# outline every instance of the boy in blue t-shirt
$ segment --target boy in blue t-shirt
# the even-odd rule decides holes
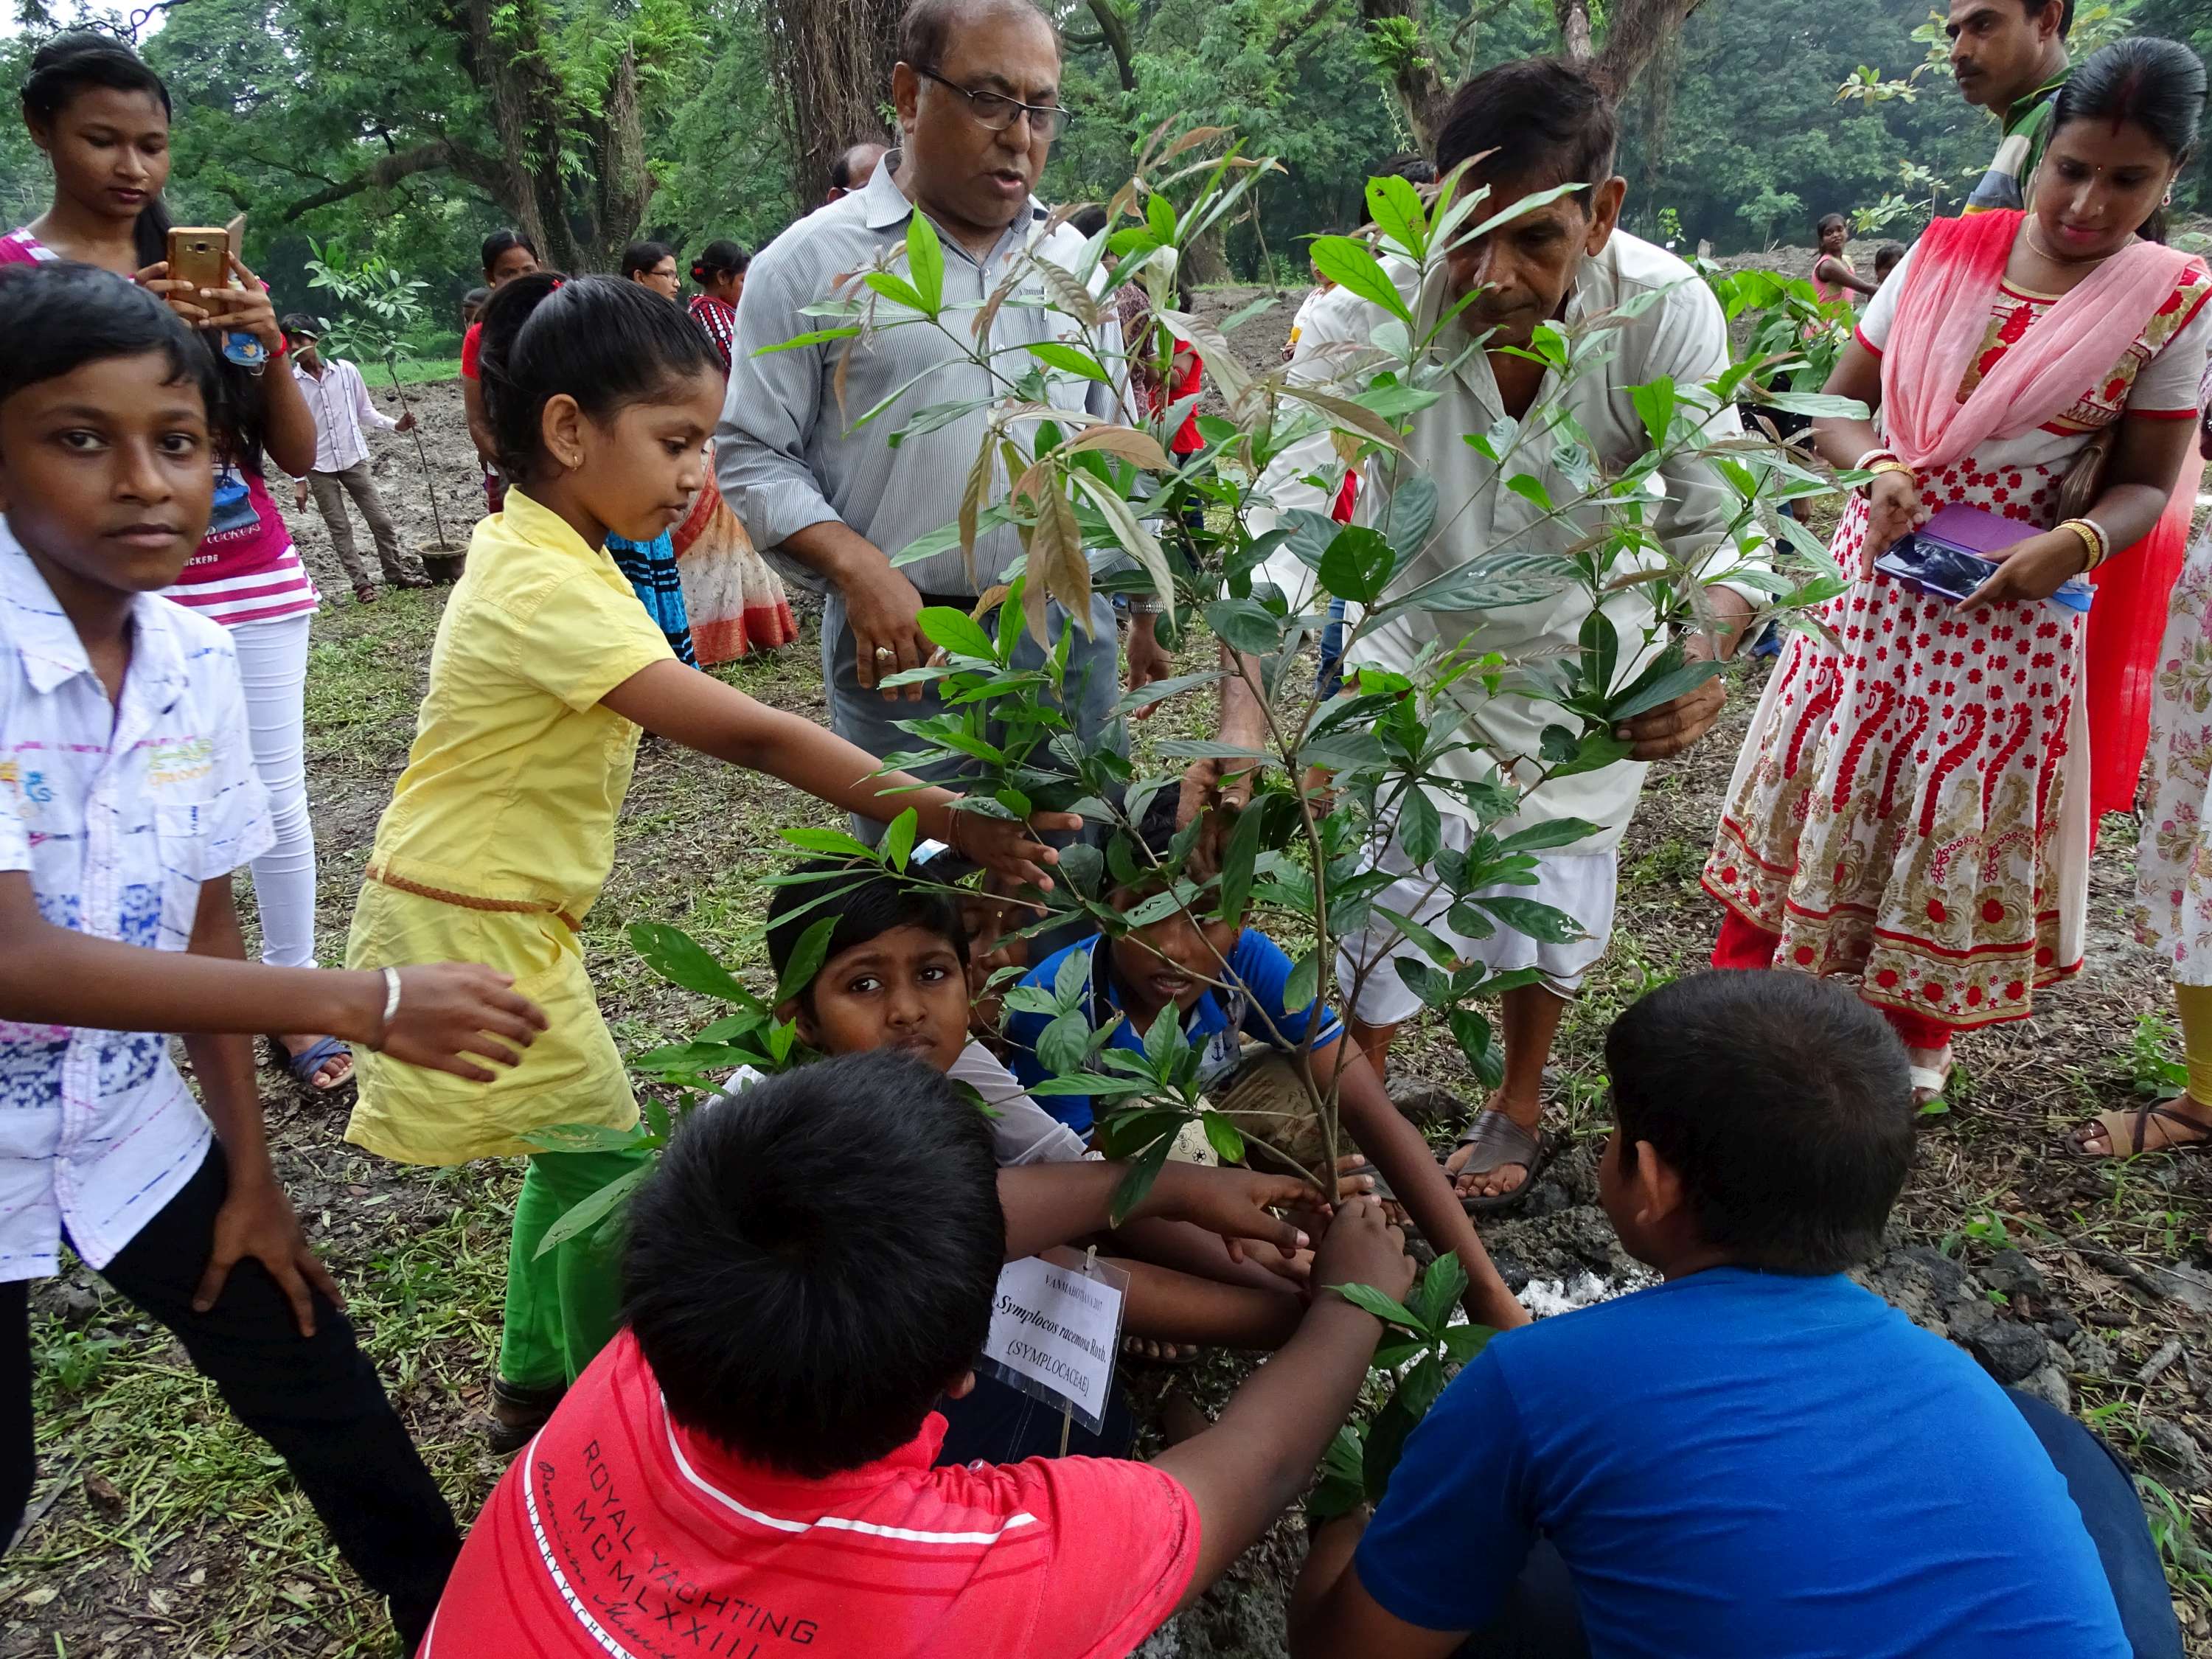
[[[1843,1275],[1875,1254],[1913,1152],[1913,1112],[1905,1053],[1879,1015],[1833,983],[1792,973],[1723,971],[1668,984],[1624,1012],[1607,1039],[1617,1127],[1601,1158],[1600,1198],[1625,1247],[1665,1277],[1662,1285],[1498,1336],[1458,1375],[1413,1436],[1372,1522],[1355,1514],[1316,1531],[1289,1618],[1292,1656],[1440,1659],[1468,1643],[1471,1654],[1644,1656],[1670,1659],[2180,1659],[2179,1634],[2133,1486],[2112,1455],[2073,1419],[2000,1388],[1965,1354]]]
[[[1209,1085],[1224,1080],[1239,1062],[1245,1037],[1287,1051],[1305,1045],[1310,1078],[1324,1087],[1334,1078],[1343,1127],[1432,1247],[1457,1255],[1469,1278],[1464,1304],[1470,1318],[1499,1329],[1527,1323],[1528,1316],[1498,1278],[1448,1178],[1419,1132],[1400,1114],[1357,1045],[1345,1041],[1341,1022],[1316,1000],[1297,1010],[1285,1006],[1285,992],[1294,964],[1282,950],[1259,931],[1206,918],[1182,908],[1108,941],[1102,935],[1079,941],[1044,960],[1022,982],[1050,990],[1070,957],[1087,957],[1089,993],[1084,1002],[1094,1031],[1120,1016],[1109,1045],[1142,1052],[1145,1034],[1164,1009],[1177,1008],[1188,1039],[1203,1050],[1200,1080]],[[1018,1012],[1007,1021],[1010,1069],[1027,1089],[1054,1075],[1039,1057],[1037,1045],[1049,1019],[1041,1013]],[[1139,836],[1155,860],[1168,860],[1176,835],[1176,796],[1164,791],[1146,814]],[[1061,1094],[1039,1097],[1039,1103],[1086,1139],[1096,1123],[1092,1097]],[[1115,890],[1110,902],[1126,914],[1163,889],[1148,877]]]

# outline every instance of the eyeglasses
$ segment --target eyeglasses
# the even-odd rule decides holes
[[[998,93],[966,88],[931,70],[919,70],[923,77],[945,86],[967,98],[972,117],[985,128],[996,133],[1008,131],[1024,114],[1028,117],[1032,135],[1050,143],[1064,133],[1073,118],[1073,112],[1060,106],[1030,105]]]

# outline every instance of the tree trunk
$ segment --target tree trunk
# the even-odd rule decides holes
[[[1554,5],[1561,54],[1571,63],[1581,64],[1588,62],[1593,55],[1591,25],[1587,0],[1555,0]]]
[[[647,167],[638,93],[637,66],[634,51],[626,47],[617,64],[602,100],[602,115],[587,125],[600,161],[591,182],[592,198],[588,219],[592,244],[584,250],[592,270],[618,270],[621,252],[642,222],[656,183]]]
[[[1129,20],[1113,0],[1088,0],[1089,9],[1098,24],[1099,38],[1115,60],[1119,82],[1124,91],[1136,91],[1139,83],[1133,64],[1133,44]]]
[[[793,198],[805,208],[824,199],[831,164],[857,142],[887,142],[891,70],[896,60],[896,36],[905,0],[764,0],[760,13],[768,40],[771,71],[779,84],[793,171]]]
[[[1358,13],[1374,46],[1383,53],[1392,90],[1396,94],[1422,153],[1432,155],[1441,118],[1451,90],[1437,70],[1436,50],[1425,30],[1427,0],[1358,0]]]
[[[1703,0],[1620,0],[1607,10],[1608,24],[1605,40],[1592,64],[1593,72],[1616,100],[1624,98],[1668,38],[1678,33]]]

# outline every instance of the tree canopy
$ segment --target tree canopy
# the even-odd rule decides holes
[[[563,268],[609,269],[634,236],[653,234],[689,250],[723,235],[757,247],[821,197],[829,160],[850,142],[884,133],[896,0],[171,0],[137,18],[142,50],[170,81],[179,109],[172,204],[180,218],[249,213],[249,255],[277,281],[303,270],[310,240],[434,276],[445,300],[475,283],[475,243],[495,225],[519,224]],[[1775,240],[1804,242],[1818,214],[1865,209],[1887,234],[1906,234],[1957,198],[1995,144],[1994,123],[1961,101],[1941,70],[1906,81],[1928,54],[1929,0],[1836,0],[1814,9],[1778,0],[1047,0],[1067,45],[1065,100],[1079,115],[1056,151],[1045,191],[1054,200],[1098,198],[1126,178],[1147,135],[1160,126],[1223,125],[1288,168],[1255,191],[1256,210],[1194,257],[1203,276],[1299,269],[1304,239],[1361,222],[1361,184],[1377,163],[1428,138],[1440,100],[1465,74],[1516,56],[1560,49],[1583,55],[1622,92],[1629,220],[1732,253]],[[2097,28],[2166,33],[2212,52],[2212,22],[2197,0],[2100,0]],[[0,203],[13,224],[42,210],[48,180],[20,125],[0,131]],[[77,17],[43,0],[18,0],[22,31],[0,44],[0,69],[17,82],[39,39]],[[2212,204],[2201,157],[2180,196],[2184,207]],[[1889,95],[1838,98],[1863,69]]]

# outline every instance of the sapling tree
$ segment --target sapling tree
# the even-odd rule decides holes
[[[415,358],[411,341],[427,321],[428,311],[419,295],[428,286],[421,280],[406,276],[381,256],[372,254],[349,268],[337,247],[311,242],[313,257],[307,263],[311,287],[329,291],[343,311],[323,343],[332,352],[383,363],[404,413],[413,414],[399,371],[400,362]],[[451,551],[419,420],[411,428],[441,550]]]
[[[1615,330],[1657,294],[1613,313],[1540,326],[1522,354],[1542,362],[1547,387],[1525,416],[1462,436],[1533,509],[1528,530],[1457,557],[1461,502],[1443,503],[1406,443],[1445,377],[1484,348],[1441,279],[1447,252],[1577,187],[1570,184],[1498,210],[1459,172],[1427,193],[1395,177],[1370,182],[1366,233],[1314,241],[1316,267],[1374,307],[1372,337],[1316,379],[1304,369],[1246,368],[1218,326],[1175,305],[1180,261],[1270,170],[1203,129],[1148,148],[1101,231],[1063,264],[1033,251],[980,303],[948,303],[938,234],[918,213],[904,243],[809,309],[817,327],[777,348],[853,354],[893,329],[931,330],[973,373],[943,379],[981,392],[890,416],[931,374],[846,420],[902,444],[984,413],[957,521],[895,554],[895,564],[975,545],[985,529],[1012,526],[1024,553],[974,612],[931,606],[920,616],[937,656],[884,682],[933,685],[939,710],[901,722],[909,744],[887,767],[958,762],[969,812],[1018,818],[1048,808],[1081,814],[1092,833],[1066,849],[1025,933],[1078,921],[1114,940],[1176,915],[1198,928],[1214,959],[1197,977],[1233,996],[1224,945],[1242,926],[1264,927],[1296,959],[1283,1005],[1356,1000],[1366,975],[1388,965],[1449,1028],[1474,1076],[1494,1085],[1503,1064],[1485,1004],[1535,976],[1461,961],[1439,935],[1377,900],[1394,878],[1370,855],[1393,833],[1459,933],[1575,937],[1575,920],[1513,889],[1534,885],[1536,853],[1583,840],[1591,824],[1533,811],[1553,782],[1623,761],[1615,727],[1723,672],[1684,649],[1714,619],[1705,586],[1724,575],[1789,621],[1846,586],[1820,542],[1764,508],[1832,493],[1837,482],[1773,441],[1741,435],[1718,416],[1740,398],[1814,416],[1857,409],[1790,384],[1806,364],[1803,338],[1777,326],[1707,386],[1658,380],[1632,391],[1646,446],[1635,456],[1601,458],[1559,392],[1606,361]],[[1319,1023],[1271,1035],[1294,1058],[1302,1097],[1258,1116],[1220,1109],[1214,1056],[1194,1045],[1171,1004],[1129,1042],[1095,1012],[1088,957],[1079,952],[1054,981],[1007,988],[1006,1006],[1044,1019],[1037,1097],[1090,1096],[1104,1150],[1129,1164],[1115,1213],[1131,1210],[1191,1125],[1226,1159],[1270,1149],[1330,1191],[1340,1141],[1337,1079],[1306,1065]],[[1069,648],[1095,590],[1144,597],[1197,666],[1121,696],[1117,720],[1240,679],[1267,735],[1251,746],[1182,738],[1157,744],[1161,769],[1143,770],[1118,742],[1083,743],[1066,709]],[[1415,611],[1468,617],[1577,591],[1589,613],[1574,650],[1516,656],[1433,644],[1401,673],[1357,667],[1337,696],[1316,688],[1311,651],[1334,599],[1347,602],[1350,661],[1372,632]],[[733,1063],[781,1065],[796,1054],[793,1033],[696,943],[660,927],[632,935],[662,974],[735,1010],[691,1041],[643,1056],[637,1068],[696,1103]],[[1413,1335],[1385,1353],[1406,1375],[1365,1443],[1378,1470],[1480,1334],[1448,1322],[1467,1280],[1445,1254],[1407,1304],[1377,1310]],[[1134,356],[1162,368],[1179,342],[1203,356],[1221,407],[1197,415],[1203,450],[1172,458],[1164,441],[1193,410],[1188,400],[1105,421],[1079,411],[1083,382],[1123,386]],[[1149,807],[1191,763],[1217,763],[1251,781],[1248,805],[1193,817],[1163,851],[1137,833]],[[1684,550],[1659,534],[1668,468],[1709,467],[1731,507],[1717,544]],[[785,830],[793,849],[939,882],[916,858],[909,814],[875,848],[826,828]],[[1486,699],[1529,698],[1547,712],[1535,753],[1497,753],[1472,719]],[[1274,499],[1290,477],[1332,491],[1347,465],[1365,474],[1362,520],[1348,527]],[[1337,942],[1381,921],[1402,938],[1391,957],[1339,976]],[[1002,346],[991,322],[1007,306],[1050,312],[1055,338]],[[1124,340],[1115,321],[1117,290],[1139,283],[1150,317],[1141,338]],[[548,1245],[610,1214],[620,1195],[548,1232]],[[1465,851],[1445,844],[1444,807],[1473,824]],[[638,1135],[653,1145],[669,1121],[656,1103]],[[1046,653],[1034,669],[1017,663],[1024,633]],[[1183,532],[1184,504],[1203,507],[1202,528]]]

